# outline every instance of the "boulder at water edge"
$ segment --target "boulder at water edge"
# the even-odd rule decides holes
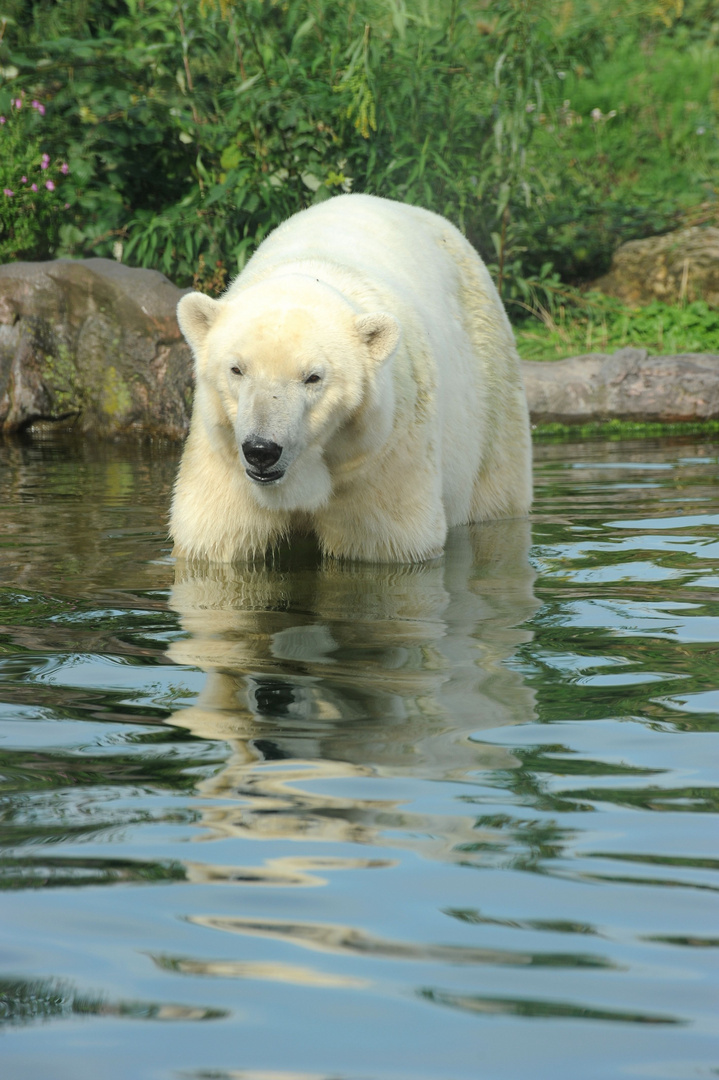
[[[0,431],[13,432],[41,419],[64,420],[80,430],[106,437],[131,432],[177,438],[187,431],[192,397],[192,362],[176,322],[175,307],[183,293],[158,271],[130,268],[106,258],[0,265]]]

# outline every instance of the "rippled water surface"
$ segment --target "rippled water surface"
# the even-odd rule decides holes
[[[705,1078],[719,1072],[719,745],[719,447],[711,442],[651,441],[537,446],[533,521],[454,531],[441,564],[412,568],[321,565],[309,543],[279,553],[273,565],[189,573],[171,561],[164,526],[177,449],[91,446],[43,439],[0,446],[0,1072],[4,1080],[504,1080],[508,1078]]]

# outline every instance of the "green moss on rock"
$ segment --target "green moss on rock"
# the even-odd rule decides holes
[[[100,408],[107,416],[117,419],[124,417],[132,410],[133,403],[131,394],[127,384],[115,367],[111,365],[106,370],[101,390],[100,401]]]

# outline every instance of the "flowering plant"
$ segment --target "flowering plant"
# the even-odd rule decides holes
[[[22,258],[35,258],[55,249],[64,212],[68,205],[62,190],[63,182],[69,171],[67,163],[61,160],[54,161],[42,147],[43,135],[42,128],[45,106],[38,100],[29,100],[22,94],[11,99],[10,106],[0,113],[0,263]]]

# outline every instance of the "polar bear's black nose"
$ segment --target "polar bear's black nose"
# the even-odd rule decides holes
[[[263,471],[270,468],[278,462],[282,454],[283,447],[274,442],[257,437],[253,437],[242,443],[242,452],[248,464],[258,470]]]

